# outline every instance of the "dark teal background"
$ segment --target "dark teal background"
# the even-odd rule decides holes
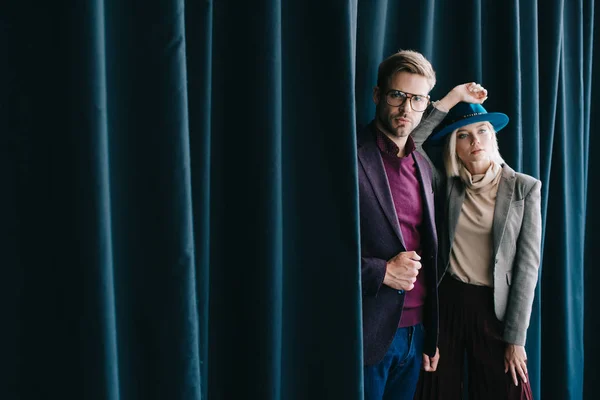
[[[597,340],[600,274],[594,256],[597,246],[599,167],[594,164],[594,150],[600,148],[597,132],[599,54],[592,45],[596,34],[594,0],[424,1],[359,0],[253,1],[116,0],[52,1],[19,0],[0,6],[0,233],[2,327],[0,339],[0,399],[344,399],[360,399],[362,390],[358,231],[355,132],[373,117],[372,91],[379,61],[399,49],[415,48],[431,59],[439,77],[432,98],[439,98],[459,82],[479,81],[490,91],[487,109],[507,113],[512,120],[499,136],[501,152],[511,167],[543,180],[544,245],[541,272],[527,345],[531,378],[536,399],[594,399],[600,396]]]

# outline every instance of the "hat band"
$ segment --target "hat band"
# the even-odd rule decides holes
[[[488,113],[472,113],[470,114],[469,114],[461,116],[460,117],[450,121],[448,124],[449,125],[461,120],[471,117],[480,115],[484,115]]]

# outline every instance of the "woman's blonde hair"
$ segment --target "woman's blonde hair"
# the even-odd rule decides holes
[[[456,153],[456,137],[457,133],[462,127],[456,129],[450,133],[446,139],[443,159],[447,177],[460,177],[461,170],[466,169],[466,167]],[[497,140],[496,132],[491,124],[486,121],[487,124],[491,131],[493,138],[493,151],[491,155],[491,160],[500,165],[505,163],[499,152],[499,148]]]

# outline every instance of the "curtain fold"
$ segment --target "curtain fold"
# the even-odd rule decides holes
[[[196,273],[196,301],[198,309],[199,332],[198,343],[199,342],[201,398],[205,399],[208,395],[208,370],[210,303],[210,237],[211,209],[210,205],[211,193],[211,128],[212,124],[211,111],[212,103],[213,17],[213,6],[211,1],[204,2],[186,2],[185,7],[187,78],[188,113],[190,136],[190,152],[199,156],[191,157],[193,213]]]
[[[596,187],[600,174],[600,167],[594,160],[594,151],[600,149],[600,142],[596,133],[600,128],[597,118],[590,118],[586,123],[589,134],[587,143],[589,150],[586,160],[586,188],[587,192],[586,201],[586,213],[585,217],[586,227],[584,285],[584,362],[583,381],[584,379],[583,398],[588,399],[593,399],[600,396],[600,389],[597,384],[600,369],[595,359],[600,352],[600,345],[595,339],[600,328],[600,320],[597,315],[595,306],[600,302],[599,292],[594,285],[600,278],[600,271],[596,266],[595,254],[598,244],[598,234],[596,230],[600,223],[600,211],[595,205],[600,203],[600,197]],[[587,51],[589,63],[585,65],[586,75],[589,80],[589,91],[586,95],[586,109],[592,117],[600,114],[600,93],[594,89],[597,84],[597,80],[592,78],[600,73],[600,58],[598,52],[593,52],[593,43],[597,43],[600,38],[600,30],[594,29],[595,13],[592,2],[584,7],[584,12],[587,17],[587,23],[584,29],[585,46],[583,51]]]
[[[354,2],[323,3],[316,1],[284,3],[282,8],[283,134],[282,148],[283,194],[283,241],[284,257],[282,398],[296,399],[333,397],[359,399],[362,391],[361,368],[360,310],[358,220],[355,130],[354,73],[354,45],[350,39],[356,30],[356,6]]]
[[[184,1],[134,3],[108,0],[105,4],[105,15],[109,146],[113,239],[117,310],[117,333],[119,341],[119,393],[122,398],[168,398],[174,395],[183,398],[198,398],[201,392],[200,375],[198,310],[196,291],[195,251],[192,218],[190,142],[189,136]]]
[[[208,398],[254,398],[273,399],[280,398],[282,300],[282,221],[281,142],[282,138],[281,27],[281,7],[277,1],[266,0],[255,2],[217,2],[213,4],[211,121],[210,140],[210,275],[208,361]]]
[[[105,38],[104,23],[105,15],[103,2],[97,1],[84,11],[89,28],[88,35],[83,36],[91,46],[83,58],[89,60],[85,73],[94,80],[90,80],[83,76],[77,78],[88,82],[87,94],[95,108],[88,111],[89,125],[82,128],[89,132],[90,142],[86,145],[86,158],[90,160],[89,173],[81,180],[94,183],[87,198],[80,203],[91,205],[93,209],[82,210],[80,220],[85,220],[87,215],[93,215],[90,229],[96,237],[96,249],[90,248],[82,252],[82,256],[91,255],[87,261],[90,270],[99,269],[90,275],[90,281],[86,290],[91,299],[90,304],[96,303],[94,308],[85,312],[87,316],[101,315],[101,319],[90,319],[89,323],[98,334],[99,354],[89,354],[92,363],[97,369],[98,385],[104,398],[111,399],[119,399],[118,340],[116,322],[115,288],[112,237],[112,222],[110,194],[110,167],[108,125]]]
[[[596,399],[597,319],[592,315],[599,301],[592,283],[598,278],[593,257],[599,213],[594,207],[599,170],[590,156],[598,144],[595,118],[599,91],[593,78],[600,64],[594,46],[596,13],[593,0],[429,1],[420,2],[369,0],[283,2],[274,0],[216,2],[95,0],[86,2],[12,2],[0,12],[0,175],[5,186],[0,201],[3,317],[0,397],[8,399],[335,399],[362,399],[362,358],[359,227],[355,132],[374,117],[373,91],[380,61],[399,49],[417,49],[432,61],[439,80],[431,98],[439,99],[456,84],[478,80],[491,92],[485,108],[507,113],[512,121],[498,136],[503,157],[516,169],[543,181],[543,259],[527,344],[530,377],[536,399]]]

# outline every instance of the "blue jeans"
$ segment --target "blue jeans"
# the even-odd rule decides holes
[[[422,361],[423,339],[424,332],[422,324],[398,329],[388,351],[378,364],[364,367],[364,400],[412,400],[418,380]]]

